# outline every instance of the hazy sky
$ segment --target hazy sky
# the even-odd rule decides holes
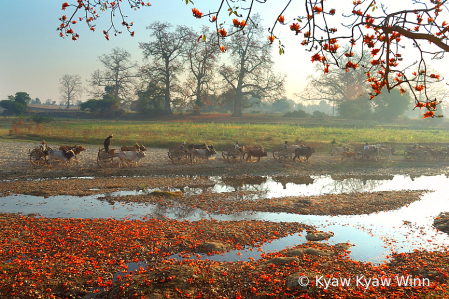
[[[8,95],[12,95],[20,91],[28,92],[32,98],[39,98],[44,102],[49,99],[59,102],[59,79],[65,74],[79,74],[82,78],[84,87],[88,86],[86,81],[96,69],[102,69],[98,59],[100,55],[110,53],[112,48],[119,47],[131,53],[133,61],[142,64],[142,54],[138,47],[139,42],[149,42],[149,31],[144,28],[155,21],[166,21],[175,25],[182,24],[198,29],[203,25],[211,24],[205,19],[200,20],[193,18],[191,10],[193,6],[180,0],[154,0],[150,2],[152,6],[135,11],[128,9],[125,13],[134,24],[135,37],[130,37],[126,31],[117,37],[111,36],[108,42],[101,32],[110,25],[109,16],[105,12],[96,23],[98,29],[92,33],[82,21],[73,27],[80,35],[80,39],[74,42],[69,38],[60,38],[57,29],[59,23],[58,18],[67,13],[61,10],[63,1],[37,1],[23,0],[21,1],[4,1],[0,14],[0,100],[6,99]],[[313,66],[310,60],[311,53],[307,52],[300,44],[302,37],[296,36],[286,26],[281,30],[277,30],[286,46],[286,55],[279,56],[277,42],[273,46],[273,55],[275,62],[275,70],[287,73],[287,97],[296,99],[293,94],[302,90],[305,85],[306,74],[313,72]],[[262,25],[266,27],[272,26],[274,20],[284,6],[287,0],[275,0],[262,5],[256,4],[255,10],[261,13],[263,21]],[[194,6],[206,14],[208,8],[215,9],[218,1],[196,0]],[[448,70],[446,60],[435,66],[442,69],[442,76]],[[286,21],[296,16],[292,7],[286,15]],[[339,13],[339,3],[349,3],[345,0],[333,0]],[[88,96],[85,92],[81,100],[86,100]]]

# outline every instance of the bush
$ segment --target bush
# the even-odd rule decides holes
[[[39,124],[40,123],[49,123],[54,120],[52,117],[39,114],[35,114],[31,116],[31,119],[35,122]]]
[[[304,110],[300,109],[296,111],[287,112],[287,113],[282,116],[286,117],[290,117],[301,118],[305,118],[310,117],[310,114],[307,114]]]
[[[326,117],[326,114],[324,112],[318,111],[314,111],[313,113],[313,117],[318,118],[322,118]]]

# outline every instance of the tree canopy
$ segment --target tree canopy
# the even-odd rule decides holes
[[[8,100],[6,100],[0,101],[0,107],[6,109],[5,114],[14,115],[20,115],[25,113],[28,105],[31,101],[31,99],[28,93],[24,92],[17,92],[14,97],[13,95],[8,96]]]
[[[312,0],[304,0],[302,10],[292,9],[292,0],[273,13],[273,26],[268,29],[267,43],[279,42],[279,52],[283,53],[285,48],[274,29],[284,26],[286,30],[302,39],[302,44],[306,50],[312,52],[311,61],[321,63],[326,73],[333,67],[341,68],[346,70],[362,68],[371,86],[371,97],[377,96],[383,92],[398,88],[401,93],[409,92],[415,100],[415,106],[426,110],[423,117],[436,117],[435,112],[441,100],[428,96],[426,89],[429,83],[443,80],[440,74],[427,72],[427,67],[431,59],[442,59],[449,46],[448,0],[411,0],[401,1],[401,8],[394,10],[385,5],[391,1],[381,0],[356,0],[333,8],[334,3],[330,1]],[[79,21],[85,21],[91,30],[95,30],[95,20],[100,16],[99,12],[110,9],[111,25],[102,32],[108,40],[110,33],[122,33],[117,26],[116,18],[120,19],[121,26],[133,36],[132,25],[122,13],[121,6],[128,5],[134,9],[150,6],[150,3],[131,0],[125,2],[104,0],[72,0],[62,4],[62,9],[69,13],[59,18],[60,22],[58,29],[61,36],[67,36],[76,41],[80,36],[71,28]],[[219,46],[222,51],[226,50],[222,40],[241,31],[245,31],[248,24],[256,24],[253,17],[266,1],[251,0],[243,2],[221,0],[202,8],[192,7],[192,13],[194,18],[207,18],[215,27]],[[345,65],[339,64],[339,45],[343,43],[350,43],[350,48],[343,55],[351,58],[356,49],[363,54],[367,49],[372,57],[370,63],[362,65],[359,59],[351,59]],[[227,24],[236,29],[232,33]],[[412,66],[417,66],[417,71],[412,71]],[[185,4],[194,4],[191,0]],[[417,61],[410,62],[411,57]],[[232,22],[224,22],[232,19]]]

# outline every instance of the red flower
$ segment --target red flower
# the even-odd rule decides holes
[[[313,55],[311,60],[312,62],[317,61],[321,62],[322,58],[320,54],[317,53]]]
[[[224,53],[226,52],[226,50],[225,46],[221,45],[223,46],[220,46],[220,50]]]
[[[272,43],[273,43],[275,39],[276,38],[272,35],[270,36],[268,36],[268,38],[271,44]]]
[[[432,111],[427,111],[427,112],[423,114],[423,118],[434,117],[434,112]]]
[[[64,10],[70,5],[66,2],[64,2],[62,5],[62,10]]]
[[[203,13],[200,12],[195,8],[192,9],[193,16],[197,18],[201,18],[203,14]]]
[[[331,9],[329,12],[330,15],[334,15],[336,11],[335,9]]]
[[[232,22],[233,20],[233,25],[236,27],[242,28],[246,26],[247,25],[245,21],[245,20],[240,21],[242,22],[238,21],[238,19],[233,19]]]
[[[216,20],[216,16],[212,16],[212,18],[211,22],[215,22]]]
[[[225,29],[223,28],[222,28],[218,30],[218,32],[222,37],[226,37],[227,33]]]
[[[318,14],[320,14],[322,12],[322,8],[317,6],[316,5],[313,9],[313,11],[317,13]]]
[[[420,84],[422,85],[418,85],[414,87],[415,89],[416,90],[421,92],[424,88],[424,85]]]
[[[293,31],[296,31],[296,35],[297,34],[300,32],[299,27],[300,29],[299,23],[294,23],[290,25],[290,29]]]
[[[283,24],[285,20],[284,16],[282,15],[281,14],[278,18],[278,21]]]
[[[346,65],[346,68],[351,68],[355,69],[358,68],[358,64],[354,64],[352,61],[348,61]]]

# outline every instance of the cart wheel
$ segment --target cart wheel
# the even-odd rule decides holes
[[[187,158],[187,154],[184,151],[180,150],[169,150],[168,155],[169,159],[171,160],[173,164],[179,164],[185,162]]]
[[[46,155],[39,149],[35,149],[30,152],[30,160],[33,165],[43,165],[48,163]]]
[[[106,152],[104,148],[102,149],[100,149],[97,156],[97,163],[99,166],[99,167],[103,168],[111,166],[112,162],[112,156],[107,153]]]
[[[405,149],[404,154],[405,159],[409,160],[414,156],[412,152],[410,150],[406,150]]]
[[[236,150],[233,150],[228,152],[227,159],[230,162],[241,162],[242,160],[242,153],[240,151]]]

